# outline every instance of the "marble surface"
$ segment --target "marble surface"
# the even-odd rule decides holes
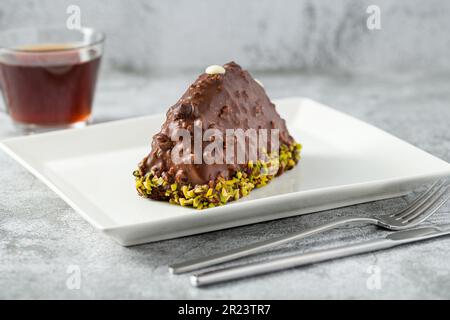
[[[256,299],[331,298],[371,299],[386,298],[450,298],[450,237],[401,247],[387,251],[368,254],[202,289],[191,288],[187,275],[173,276],[168,273],[167,264],[220,251],[322,223],[336,217],[357,214],[367,215],[398,210],[413,199],[413,195],[285,219],[127,248],[121,247],[94,229],[53,192],[5,154],[0,151],[0,298],[46,298],[67,299],[120,298]],[[276,98],[301,95],[315,99],[379,127],[445,160],[450,162],[450,76],[445,74],[429,74],[411,73],[400,76],[352,76],[331,72],[327,74],[263,73],[255,75],[263,81],[270,96]],[[194,77],[196,73],[141,77],[129,74],[104,73],[100,82],[96,99],[94,116],[96,123],[164,111],[174,102]],[[330,246],[380,237],[387,233],[371,226],[343,227],[328,233],[290,244],[251,259],[256,260]],[[0,114],[0,138],[17,135],[6,116]],[[437,223],[450,223],[450,202],[430,220]],[[71,282],[78,273],[81,281],[79,288]]]
[[[113,0],[22,0],[18,6],[16,0],[0,0],[0,31],[11,28],[50,25],[65,27],[68,18],[67,9],[70,5],[76,5],[80,10],[80,21],[82,26],[89,26],[105,32],[107,36],[104,66],[109,69],[135,71],[143,74],[171,70],[202,68],[206,65],[223,63],[233,59],[253,70],[310,70],[336,68],[346,71],[356,72],[417,69],[450,70],[450,43],[448,33],[450,26],[450,2],[445,0],[338,0],[245,0],[212,1],[204,0],[135,0],[131,1]],[[367,20],[371,15],[366,11],[370,5],[377,5],[380,11],[380,30],[367,29]]]

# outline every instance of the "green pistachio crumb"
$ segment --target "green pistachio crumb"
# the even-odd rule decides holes
[[[299,143],[295,143],[289,146],[285,145],[281,145],[278,153],[267,154],[264,159],[260,159],[254,162],[250,160],[247,164],[247,169],[243,171],[237,171],[233,177],[227,180],[223,178],[219,178],[211,185],[197,185],[193,187],[190,185],[184,185],[180,186],[176,183],[171,183],[161,177],[156,176],[153,172],[149,172],[143,175],[140,170],[133,171],[137,191],[140,196],[150,198],[154,193],[159,197],[163,196],[168,203],[184,206],[192,207],[200,210],[206,208],[211,208],[223,205],[231,201],[235,201],[248,195],[253,189],[262,187],[268,184],[275,176],[280,167],[288,171],[297,164],[300,159],[300,152],[302,147]]]

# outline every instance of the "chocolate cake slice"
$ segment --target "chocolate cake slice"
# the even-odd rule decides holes
[[[270,180],[295,166],[299,162],[301,145],[297,143],[289,133],[283,120],[266,94],[263,85],[235,63],[231,62],[221,66],[211,66],[193,83],[178,101],[168,111],[160,132],[153,137],[151,153],[139,163],[138,169],[134,173],[138,193],[144,197],[199,209],[222,205],[245,196],[254,189],[266,185]],[[244,139],[239,140],[238,134],[245,132]],[[233,137],[232,132],[238,132]],[[212,143],[216,148],[210,148]]]

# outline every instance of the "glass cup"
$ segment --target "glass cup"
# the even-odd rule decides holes
[[[105,38],[104,34],[89,28],[74,29],[74,30],[48,27],[42,28],[17,29],[0,32],[0,85],[3,95],[7,112],[17,126],[26,132],[46,131],[55,129],[85,126],[90,119],[98,72],[103,51],[103,46]]]

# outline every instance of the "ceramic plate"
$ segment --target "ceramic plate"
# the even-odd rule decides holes
[[[149,152],[151,137],[158,131],[166,116],[157,115],[95,125],[82,129],[74,129],[5,140],[1,144],[4,150],[50,187],[91,224],[125,246],[172,238],[307,213],[402,195],[421,185],[440,177],[450,175],[450,165],[443,161],[375,127],[311,100],[303,98],[290,98],[275,102],[282,117],[286,119],[291,134],[303,145],[302,158],[297,167],[271,182],[268,186],[253,191],[250,196],[224,206],[200,211],[141,198],[136,194],[132,172],[140,160]]]

